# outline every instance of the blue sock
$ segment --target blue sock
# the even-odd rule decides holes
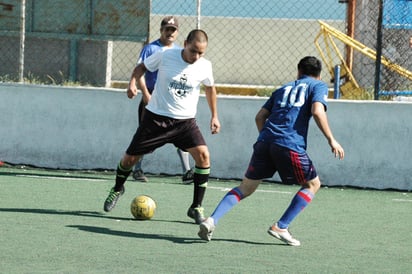
[[[217,225],[219,219],[225,215],[229,210],[243,199],[243,195],[240,191],[238,187],[234,187],[236,188],[231,189],[222,199],[214,211],[211,216],[214,220],[214,224]]]
[[[314,196],[315,195],[308,190],[309,189],[303,188],[296,193],[289,206],[277,223],[279,228],[284,229],[288,228],[289,225],[298,214],[310,203]]]

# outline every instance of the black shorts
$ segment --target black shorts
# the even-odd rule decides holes
[[[129,155],[141,155],[153,152],[156,149],[168,143],[170,143],[183,150],[202,145],[207,145],[196,122],[196,118],[186,119],[174,119],[169,117],[157,115],[145,109],[142,121],[137,129],[129,146],[125,152]]]

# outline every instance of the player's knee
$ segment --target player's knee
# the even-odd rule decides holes
[[[304,186],[310,189],[312,193],[316,193],[320,188],[321,187],[321,183],[318,176],[313,179],[306,182],[306,186]]]
[[[243,198],[245,198],[249,196],[254,193],[261,181],[259,180],[252,180],[247,178],[243,178],[242,182],[239,186],[239,189],[243,195]]]
[[[192,156],[195,161],[197,167],[209,168],[210,166],[210,159],[209,152],[207,146],[200,146],[196,147],[188,149],[188,151]]]
[[[209,160],[210,158],[209,152],[207,149],[205,150],[200,151],[199,156],[199,160],[201,164],[202,162],[202,165],[210,166]]]
[[[141,157],[142,156],[137,156],[125,154],[121,162],[122,167],[128,169],[133,167],[138,161]]]

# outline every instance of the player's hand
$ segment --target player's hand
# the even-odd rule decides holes
[[[136,87],[132,87],[128,86],[130,87],[127,90],[127,95],[129,99],[133,99],[137,94],[138,91]]]
[[[212,134],[216,134],[219,133],[220,129],[220,123],[218,119],[216,118],[212,118],[210,126],[211,132]]]
[[[337,157],[338,159],[343,160],[344,156],[344,150],[340,144],[335,140],[334,139],[330,141],[330,145],[332,153],[334,154],[335,158]]]

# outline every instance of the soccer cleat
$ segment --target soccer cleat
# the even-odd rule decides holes
[[[194,177],[194,170],[192,169],[189,170],[184,173],[186,174],[183,174],[182,179],[182,183],[185,184],[189,184],[193,183]]]
[[[294,246],[300,246],[300,241],[299,241],[296,239],[294,239],[288,230],[289,229],[280,229],[277,225],[277,223],[268,228],[268,232],[270,235],[284,242],[289,245]]]
[[[148,180],[144,173],[142,169],[136,169],[138,170],[134,170],[132,176],[136,181],[144,182],[148,182]]]
[[[199,225],[199,229],[198,236],[202,239],[208,241],[209,241],[212,239],[212,235],[215,228],[214,221],[212,217],[210,217],[205,220]]]
[[[196,224],[200,224],[205,220],[204,213],[203,215],[204,209],[201,207],[197,207],[195,208],[189,208],[187,212],[187,216],[193,219],[194,219]]]
[[[123,186],[121,191],[115,192],[114,187],[110,190],[109,194],[104,203],[104,211],[108,212],[112,210],[115,206],[117,202],[121,195],[123,195],[125,191],[125,189]]]

